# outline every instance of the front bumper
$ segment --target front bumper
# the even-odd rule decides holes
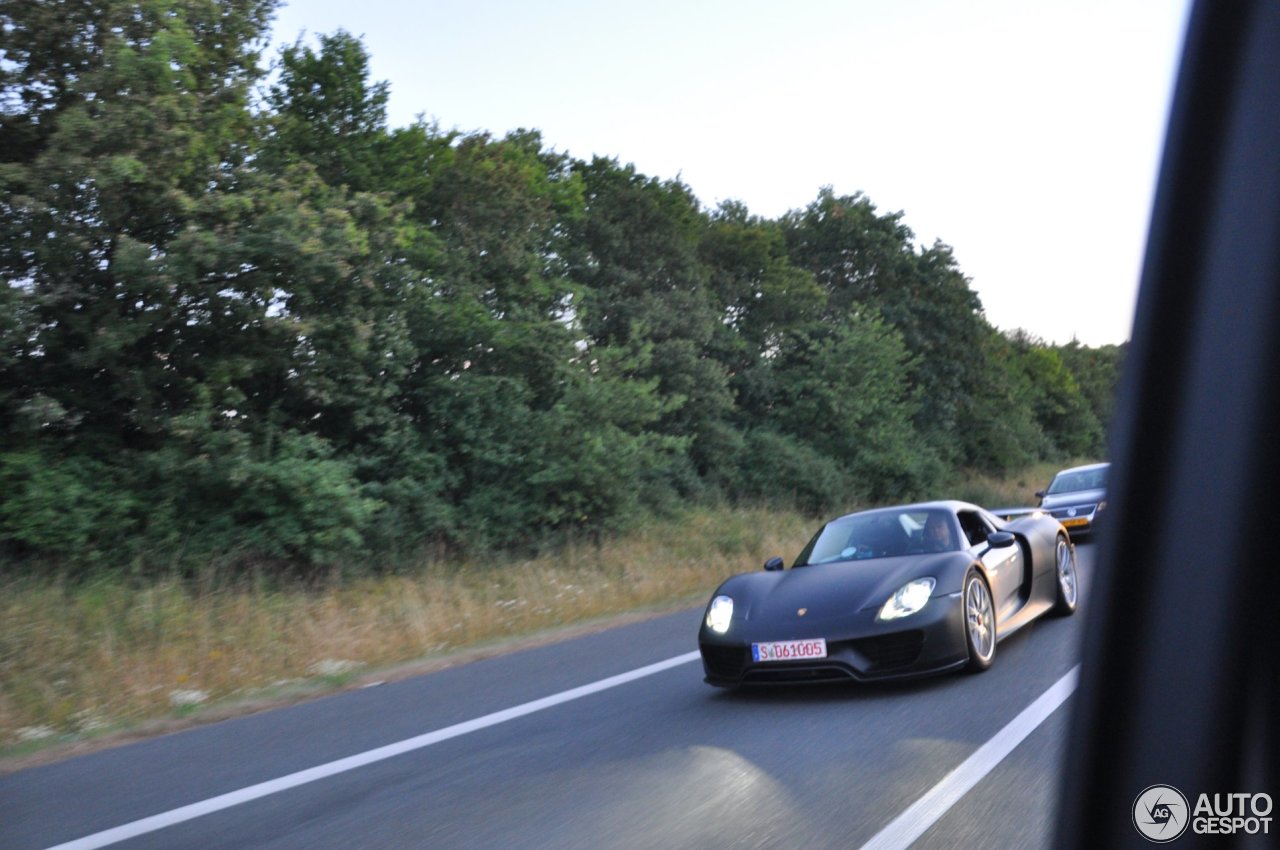
[[[843,621],[836,630],[831,623],[808,623],[766,627],[735,619],[726,635],[718,635],[703,626],[698,637],[706,683],[724,687],[744,685],[842,681],[873,681],[931,675],[959,668],[968,661],[961,597],[959,593],[931,599],[926,607],[914,615],[887,623],[876,622],[877,610],[862,611]],[[818,638],[826,639],[828,656],[822,659],[766,662],[752,661],[752,642]]]
[[[1099,515],[1098,504],[1088,503],[1089,504],[1069,505],[1041,510],[1059,521],[1073,538],[1088,536],[1095,530]]]

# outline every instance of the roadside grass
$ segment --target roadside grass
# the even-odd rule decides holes
[[[1003,476],[989,475],[974,471],[968,472],[957,487],[953,489],[953,498],[991,508],[1034,507],[1037,501],[1034,493],[1047,487],[1057,471],[1072,466],[1092,462],[1088,459],[1060,462],[1041,462],[1010,475]]]
[[[573,544],[536,558],[447,564],[425,563],[399,574],[334,578],[308,584],[260,578],[220,584],[163,577],[141,585],[111,574],[85,580],[14,577],[0,580],[0,755],[22,754],[51,743],[95,735],[155,718],[190,716],[212,705],[300,688],[328,690],[348,683],[360,673],[620,613],[701,601],[729,574],[756,569],[770,555],[794,556],[812,531],[813,521],[797,514],[760,510],[698,509],[675,521],[663,521],[609,541]]]
[[[209,709],[282,693],[334,689],[385,667],[442,657],[460,650],[624,613],[701,603],[720,581],[734,573],[757,569],[770,555],[795,556],[817,524],[799,513],[760,509],[698,508],[675,520],[655,521],[635,531],[597,543],[572,543],[533,559],[504,558],[443,563],[428,560],[393,574],[370,574],[357,565],[312,582],[257,575],[230,581],[212,577],[141,579],[110,573],[79,579],[0,575],[0,756],[20,755],[59,742],[86,738],[160,718],[184,718]],[[971,473],[946,495],[992,507],[1029,505],[1060,465],[1041,464],[1005,478]]]

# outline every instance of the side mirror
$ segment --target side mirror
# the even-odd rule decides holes
[[[994,532],[987,536],[987,544],[993,548],[1001,548],[1014,545],[1016,541],[1015,535],[1009,532]]]
[[[772,557],[764,563],[764,569],[767,571],[779,571],[784,569],[784,563],[782,557]]]
[[[1039,490],[1034,493],[1037,499],[1043,499],[1046,494],[1046,490]]]

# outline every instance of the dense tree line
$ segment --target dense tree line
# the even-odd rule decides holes
[[[456,133],[426,122],[388,127],[385,84],[371,82],[364,45],[342,32],[283,49],[269,78],[262,57],[274,0],[150,0],[60,3],[10,0],[0,14],[0,461],[0,540],[9,555],[83,564],[162,564],[219,555],[327,563],[359,551],[378,560],[441,545],[509,545],[572,529],[595,532],[648,510],[691,499],[772,500],[818,512],[869,501],[941,495],[958,468],[1004,471],[1035,459],[1100,454],[1123,347],[1054,346],[992,328],[948,245],[919,248],[898,214],[880,214],[869,198],[823,189],[808,207],[769,221],[732,202],[705,210],[684,183],[647,176],[614,159],[581,160],[545,148],[538,133]]]

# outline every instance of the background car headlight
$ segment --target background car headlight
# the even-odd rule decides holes
[[[723,634],[728,631],[733,611],[733,600],[727,596],[720,595],[715,597],[710,603],[706,618],[706,625],[713,631],[719,634]]]
[[[926,605],[934,589],[936,582],[934,578],[928,577],[915,580],[908,583],[895,592],[883,606],[878,616],[879,620],[891,620],[907,616],[916,613]]]

